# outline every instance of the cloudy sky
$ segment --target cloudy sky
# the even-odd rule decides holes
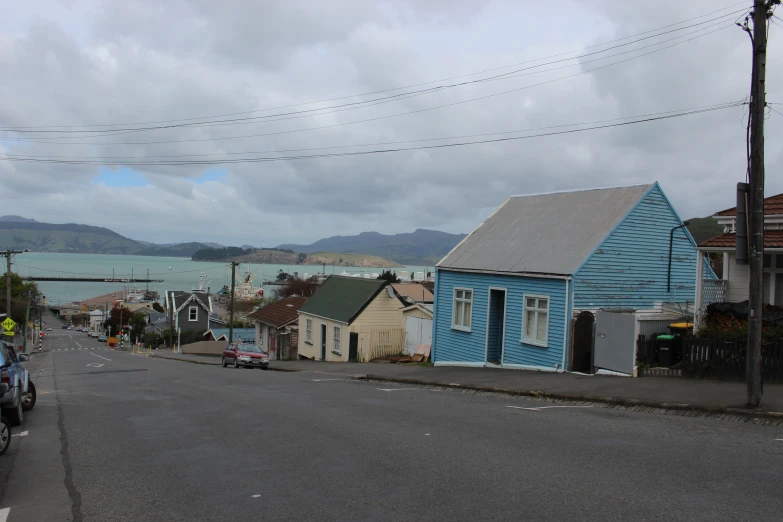
[[[592,122],[591,126],[619,123],[623,118],[716,105],[745,99],[749,86],[751,52],[748,36],[732,24],[752,2],[583,0],[576,2],[445,0],[212,1],[208,0],[73,0],[24,2],[0,0],[0,127],[0,153],[5,157],[57,160],[49,163],[0,160],[0,214],[17,214],[43,221],[103,225],[132,238],[156,242],[199,241],[266,246],[371,230],[393,234],[423,227],[461,233],[472,229],[509,195],[659,181],[682,217],[703,216],[733,205],[734,185],[745,177],[745,108],[741,106],[666,120],[582,132],[459,147],[337,157],[323,155],[523,136],[574,129],[563,125]],[[783,116],[771,111],[767,123],[767,195],[783,191],[780,169]],[[771,25],[767,72],[768,102],[783,102],[783,22]],[[218,160],[322,155],[322,157],[225,164]],[[18,133],[24,127],[57,132]]]

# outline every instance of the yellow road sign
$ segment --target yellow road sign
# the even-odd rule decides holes
[[[0,325],[7,331],[11,331],[13,330],[16,323],[9,317],[7,317]]]

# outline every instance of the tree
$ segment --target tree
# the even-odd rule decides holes
[[[311,297],[319,287],[317,283],[312,281],[296,278],[292,278],[287,280],[286,284],[283,286],[278,288],[275,292],[278,298],[284,298],[296,295],[296,296]]]
[[[11,272],[11,296],[12,298],[10,314],[12,319],[18,323],[23,324],[27,308],[27,302],[30,297],[34,299],[40,295],[36,282],[25,282],[19,275]],[[0,313],[7,313],[6,306],[6,273],[2,274],[0,282]]]
[[[281,269],[278,272],[276,279],[279,283],[280,282],[286,281],[292,279],[292,276]]]
[[[392,272],[391,270],[383,270],[377,279],[380,280],[384,280],[390,283],[399,283],[400,279],[397,277],[396,272]]]
[[[161,304],[156,301],[152,304],[153,311],[154,310],[160,313],[165,313],[165,310]]]
[[[131,318],[129,322],[130,328],[131,326],[130,338],[132,341],[140,339],[143,337],[145,329],[147,325],[147,318],[144,314],[138,313],[134,313]]]
[[[120,328],[120,320],[122,320],[122,326],[124,327],[128,325],[134,313],[128,308],[120,306],[114,306],[109,314],[109,318],[104,321],[104,327],[109,328],[112,335],[119,334]]]

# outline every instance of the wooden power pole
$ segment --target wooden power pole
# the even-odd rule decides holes
[[[765,87],[767,35],[767,21],[771,7],[780,0],[754,0],[752,45],[753,49],[752,80],[749,114],[750,120],[750,153],[748,213],[749,265],[749,307],[746,367],[747,407],[755,408],[760,405],[762,388],[761,375],[761,350],[762,332],[764,229],[764,133]]]
[[[234,312],[235,286],[235,270],[239,263],[233,261],[231,262],[232,270],[230,299],[229,333],[229,344],[233,343],[233,334]]]

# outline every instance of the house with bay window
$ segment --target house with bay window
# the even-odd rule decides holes
[[[402,308],[408,304],[393,289],[386,281],[331,275],[299,309],[299,358],[327,361],[356,361],[361,362],[403,353],[404,329]]]
[[[481,366],[562,371],[593,371],[595,336],[608,335],[593,328],[594,315],[600,312],[622,314],[631,321],[630,335],[610,346],[633,365],[635,358],[635,337],[643,320],[670,321],[678,317],[676,310],[693,306],[696,290],[696,244],[657,182],[645,185],[510,197],[436,265],[436,276],[432,360],[435,365]],[[706,262],[701,277],[715,277]]]
[[[699,281],[696,306],[697,312],[697,324],[702,319],[708,305],[717,302],[725,302],[734,303],[747,301],[749,296],[749,276],[748,265],[737,261],[737,207],[718,212],[713,216],[724,229],[723,233],[699,243],[697,264],[705,257],[710,255],[719,259],[719,279],[708,279]],[[783,305],[783,193],[764,198],[764,253],[763,300],[764,304]]]

